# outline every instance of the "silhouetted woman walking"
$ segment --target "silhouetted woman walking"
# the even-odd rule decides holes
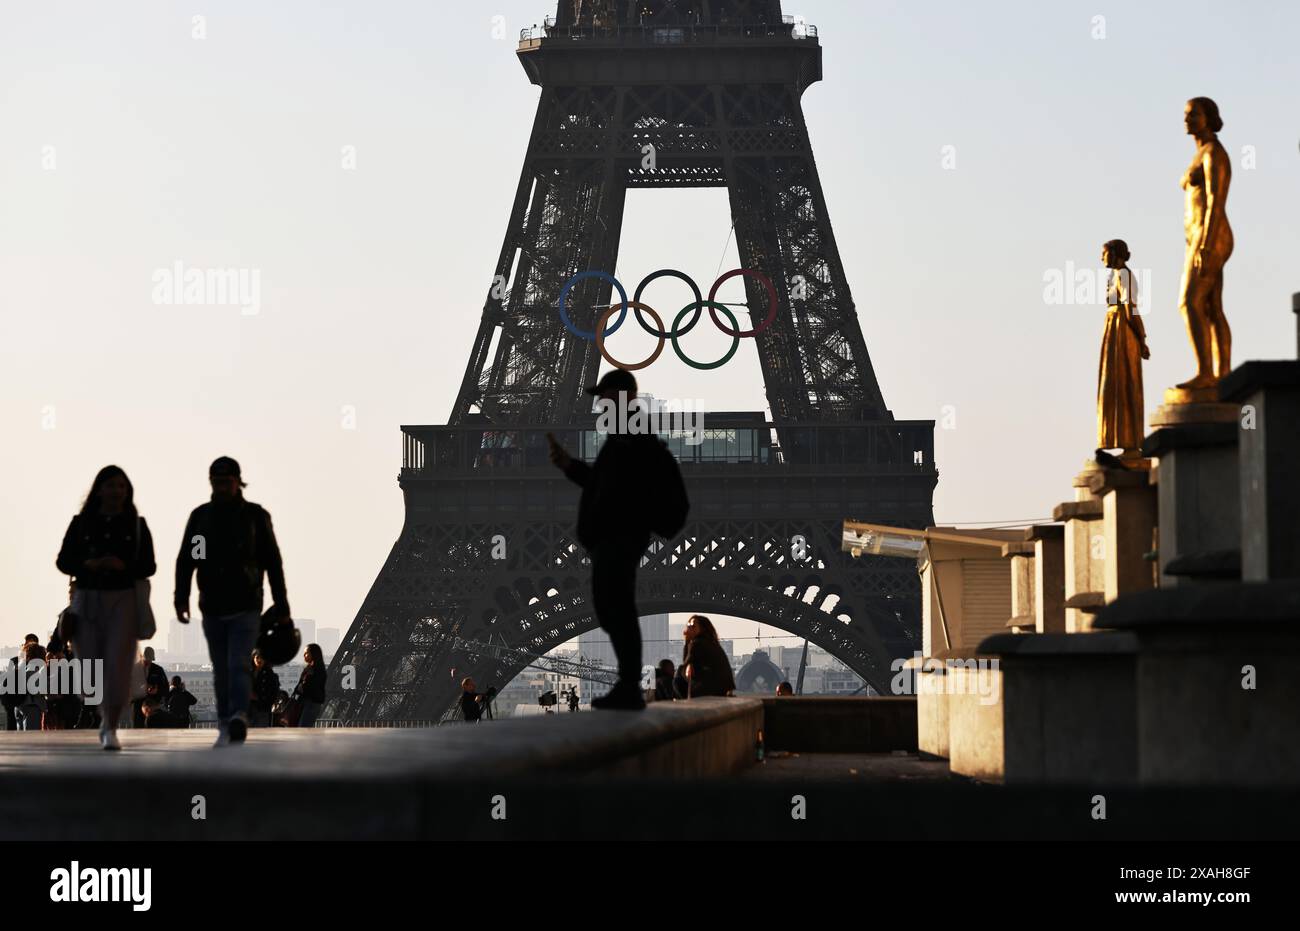
[[[132,483],[122,469],[111,464],[98,472],[79,514],[70,521],[57,560],[58,570],[73,577],[73,608],[79,620],[72,637],[78,659],[103,660],[103,699],[100,743],[105,750],[121,749],[116,732],[119,718],[129,698],[130,677],[138,641],[137,582],[153,575],[156,568],[152,539],[147,525],[135,508]]]

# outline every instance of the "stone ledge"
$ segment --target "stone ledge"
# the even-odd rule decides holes
[[[1145,487],[1149,485],[1149,472],[1145,470],[1111,469],[1107,468],[1090,476],[1088,482],[1089,490],[1096,495],[1101,495],[1113,489],[1137,487]]]
[[[1095,620],[1094,626],[1139,632],[1145,629],[1171,625],[1195,626],[1204,625],[1225,625],[1225,635],[1246,626],[1290,628],[1300,637],[1300,580],[1199,586],[1192,585],[1134,593],[1119,598],[1106,607]]]
[[[561,712],[542,719],[510,719],[473,725],[455,724],[423,729],[345,728],[332,729],[253,728],[244,746],[213,749],[214,730],[121,730],[124,751],[116,755],[92,751],[98,746],[94,731],[0,732],[0,783],[9,778],[61,777],[97,780],[123,779],[139,784],[198,778],[261,782],[291,769],[302,778],[326,780],[348,776],[450,780],[462,779],[467,769],[501,775],[612,771],[629,759],[643,759],[661,747],[716,735],[737,725],[749,730],[748,749],[751,760],[756,730],[762,726],[762,699],[746,697],[651,703],[644,712],[595,711],[572,714]],[[717,765],[726,770],[732,762],[706,755],[693,762],[701,775],[717,774]]]
[[[1085,612],[1092,613],[1099,611],[1105,604],[1105,592],[1084,592],[1075,594],[1064,602],[1064,607],[1068,609],[1077,609]]]
[[[1235,423],[1240,414],[1239,406],[1231,403],[1223,403],[1213,400],[1219,391],[1216,385],[1198,389],[1189,389],[1183,393],[1188,396],[1182,401],[1171,401],[1169,395],[1179,389],[1170,389],[1166,391],[1165,403],[1159,406],[1149,422],[1154,429],[1221,423]]]
[[[1226,401],[1244,402],[1249,396],[1262,389],[1300,388],[1300,360],[1258,360],[1248,362],[1234,369],[1221,381],[1219,387],[1220,397]]]
[[[1167,575],[1194,578],[1201,577],[1219,579],[1241,579],[1241,552],[1237,549],[1195,553],[1187,553],[1170,560],[1162,571]]]
[[[1177,449],[1236,445],[1238,441],[1238,425],[1234,423],[1203,423],[1159,428],[1145,438],[1142,445],[1143,456],[1159,457],[1164,456]]]
[[[1137,649],[1137,639],[1131,632],[1108,632],[1054,633],[1016,635],[1012,634],[995,634],[983,640],[978,647],[981,653],[992,653],[1002,657],[1013,656],[1070,656],[1135,653]]]
[[[1037,524],[1025,529],[1023,538],[1028,542],[1042,540],[1046,541],[1063,540],[1064,536],[1064,526],[1060,524]]]
[[[1072,519],[1097,520],[1103,518],[1104,508],[1103,503],[1099,500],[1091,500],[1087,501],[1065,502],[1056,506],[1053,510],[1053,521],[1063,521]]]

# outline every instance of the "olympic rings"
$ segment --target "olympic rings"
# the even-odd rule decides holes
[[[635,300],[630,302],[625,306],[633,308],[639,321],[641,312],[645,311],[651,315],[659,326],[658,346],[649,357],[640,363],[634,364],[623,363],[613,358],[605,349],[603,330],[606,322],[615,309],[615,305],[610,305],[599,317],[595,326],[595,343],[601,355],[612,366],[630,371],[635,371],[645,368],[655,362],[664,349],[665,339],[662,331],[663,321],[653,308]],[[674,348],[676,346],[674,335]]]
[[[769,311],[764,321],[752,330],[744,332],[729,330],[718,321],[715,309],[710,306],[710,314],[715,324],[724,334],[735,337],[754,337],[771,326],[775,319],[777,307],[777,299],[775,289],[770,279],[762,273],[753,269],[735,269],[719,277],[715,282],[709,292],[709,301],[713,301],[721,284],[732,277],[739,275],[751,275],[760,281],[767,291],[769,300]],[[733,327],[737,324],[732,317]]]
[[[602,357],[615,367],[635,371],[653,364],[662,352],[666,340],[671,341],[674,351],[684,363],[698,369],[713,369],[722,366],[734,356],[741,338],[754,337],[768,329],[775,322],[778,306],[776,290],[771,280],[759,270],[738,268],[721,275],[711,286],[707,300],[701,299],[700,289],[691,277],[675,269],[662,269],[645,276],[637,287],[633,299],[629,301],[623,286],[615,277],[603,271],[591,270],[580,272],[567,281],[560,292],[559,305],[561,319],[566,329],[575,336],[595,342]],[[751,330],[741,332],[737,319],[728,306],[715,300],[721,285],[735,276],[751,276],[767,291],[769,307],[765,318]],[[594,331],[581,331],[574,326],[567,312],[567,300],[573,285],[587,278],[597,278],[611,284],[621,297],[621,304],[611,304],[599,314]],[[648,358],[634,365],[624,364],[614,359],[605,349],[605,340],[620,328],[629,308],[633,310],[638,323],[645,331],[659,340],[658,346]],[[713,363],[701,363],[689,358],[681,349],[678,340],[697,324],[705,307],[709,308],[710,317],[719,330],[733,338],[733,345],[723,357]],[[653,308],[641,302],[641,297],[647,285],[661,277],[674,277],[688,283],[696,299],[677,314],[670,332],[664,332],[662,319]],[[613,326],[605,328],[616,307],[621,314]],[[658,326],[652,328],[645,320],[642,312],[649,313]],[[718,319],[719,310],[731,321],[730,329]],[[688,324],[679,329],[682,319],[693,310],[694,315]]]
[[[677,340],[677,325],[685,315],[693,309],[698,313],[703,306],[708,306],[712,315],[715,309],[720,309],[730,320],[734,328],[738,325],[737,319],[726,305],[708,301],[701,301],[689,304],[680,311],[674,322],[671,337],[673,349],[681,360],[691,367],[702,370],[710,370],[720,367],[731,359],[739,347],[740,337],[732,332],[733,344],[729,351],[718,360],[712,363],[700,363],[690,358],[681,350]]]
[[[619,319],[612,328],[603,334],[606,337],[617,331],[625,319],[628,307],[628,299],[624,288],[618,280],[608,273],[595,270],[588,270],[575,275],[566,282],[560,294],[559,305],[561,318],[567,330],[574,335],[588,341],[594,340],[595,336],[594,332],[578,330],[572,323],[566,311],[566,304],[569,291],[574,284],[581,280],[594,277],[609,282],[616,288],[622,299],[622,307]]]

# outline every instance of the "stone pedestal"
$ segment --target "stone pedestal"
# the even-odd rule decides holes
[[[1065,633],[1065,612],[1064,528],[1061,524],[1033,525],[1025,530],[1025,541],[1034,543],[1034,594],[1035,628],[1038,633]]]
[[[1002,545],[1002,556],[1008,560],[1011,579],[1011,600],[1012,614],[1006,626],[1016,633],[1036,632],[1035,595],[1035,548],[1032,542],[1013,542]]]
[[[1081,635],[1052,634],[1030,637],[995,635],[980,643],[979,652],[999,655],[1000,660],[1003,714],[1004,782],[1009,783],[1036,783],[1125,785],[1135,783],[1138,775],[1135,664],[1137,640],[1131,633],[1095,632]]]
[[[905,661],[904,668],[910,675],[917,701],[918,753],[923,758],[947,759],[949,755],[949,721],[945,671],[941,662],[933,658],[924,659],[912,658]]]
[[[1154,548],[1153,538],[1156,521],[1156,492],[1150,483],[1149,462],[1144,462],[1145,468],[1106,468],[1089,477],[1089,488],[1103,503],[1104,564],[1103,569],[1105,602],[1110,603],[1121,595],[1154,588],[1153,562],[1146,557]]]
[[[1230,580],[1239,577],[1241,523],[1238,484],[1238,429],[1235,420],[1227,423],[1187,423],[1159,428],[1143,441],[1143,453],[1158,459],[1157,482],[1158,523],[1159,527],[1158,560],[1161,587],[1173,587],[1182,584]],[[1238,411],[1238,405],[1227,405]]]
[[[1099,499],[1062,503],[1053,510],[1053,519],[1064,523],[1063,553],[1064,557],[1065,631],[1071,633],[1091,629],[1091,618],[1105,603],[1103,504]]]
[[[1239,403],[1240,419],[1238,441],[1241,559],[1241,576],[1245,582],[1300,578],[1300,479],[1296,476],[1300,463],[1300,361],[1249,362],[1233,371],[1220,385],[1222,397]]]
[[[1169,388],[1165,391],[1163,404],[1158,407],[1150,422],[1152,429],[1212,423],[1234,423],[1239,410],[1235,404],[1220,402],[1218,385],[1194,389]]]
[[[947,669],[949,732],[949,764],[951,773],[984,781],[999,782],[1004,778],[1003,707],[1001,697],[1001,669],[988,667],[971,668],[961,665],[950,665]],[[976,656],[969,653],[962,657],[949,657],[956,662],[974,664],[983,661],[986,665],[992,657]]]
[[[1140,783],[1154,785],[1190,785],[1295,786],[1300,784],[1300,678],[1300,580],[1283,582],[1188,585],[1130,595],[1108,606],[1097,619],[1097,626],[1131,632],[1138,640],[1136,671],[1138,769]]]

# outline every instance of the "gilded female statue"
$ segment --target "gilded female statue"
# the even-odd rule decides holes
[[[1098,449],[1122,449],[1121,458],[1131,459],[1139,458],[1144,429],[1144,403],[1142,361],[1150,356],[1143,322],[1138,313],[1138,295],[1134,277],[1126,265],[1131,253],[1123,240],[1115,239],[1105,243],[1102,248],[1102,261],[1111,272],[1107,290],[1108,307],[1100,357],[1098,384]]]
[[[1207,97],[1196,97],[1187,102],[1185,108],[1185,131],[1196,139],[1197,153],[1180,181],[1185,193],[1185,220],[1186,257],[1181,284],[1180,309],[1184,317],[1197,360],[1197,373],[1193,378],[1178,385],[1180,389],[1210,388],[1230,371],[1231,333],[1222,307],[1223,267],[1233,251],[1234,239],[1226,214],[1226,200],[1231,177],[1231,162],[1216,133],[1224,126],[1216,104]]]

